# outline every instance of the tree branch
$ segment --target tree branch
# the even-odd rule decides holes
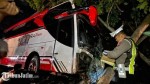
[[[109,25],[109,17],[112,9],[115,3],[116,2],[114,2],[111,7],[109,11],[108,10],[107,20],[106,20],[108,27]]]
[[[150,66],[150,59],[148,59],[145,55],[144,57],[144,53],[143,55],[139,50],[139,55],[142,60],[147,64]]]
[[[138,45],[148,37],[149,36],[144,36],[146,35],[142,36],[137,42],[137,46]]]
[[[117,8],[120,12],[124,12],[125,11],[121,10],[117,4],[116,2],[115,4]]]
[[[114,28],[113,28],[106,24],[106,22],[105,22],[99,17],[98,16],[98,20],[100,20],[100,21],[108,30],[112,32],[115,31]]]
[[[134,30],[134,28],[129,24],[131,23],[127,23],[127,24],[130,28],[133,32]]]
[[[142,34],[148,27],[150,23],[150,15],[149,13],[143,21],[134,32],[131,37],[132,37],[132,38],[136,43],[138,40]]]
[[[114,76],[115,74],[114,70],[110,67],[106,68],[106,71],[104,75],[98,80],[97,84],[110,84],[110,82]]]

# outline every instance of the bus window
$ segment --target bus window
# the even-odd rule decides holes
[[[59,24],[58,28],[59,26],[58,31],[58,33],[57,40],[67,46],[72,47],[73,45],[73,35],[74,37],[73,32],[74,25],[73,23],[73,19],[72,15],[70,19],[70,17],[62,20],[60,20]]]
[[[93,27],[85,20],[81,18],[79,18],[78,21],[78,32],[79,30],[78,39],[79,40],[78,43],[80,47],[83,47],[84,45],[93,46],[94,46],[98,43],[99,37],[97,33]]]
[[[21,34],[29,32],[35,29],[39,28],[33,21],[35,20],[32,20],[28,22],[21,25],[19,25],[15,28],[7,32],[6,31],[5,37],[7,38],[15,36]]]
[[[86,47],[93,55],[98,57],[99,59],[99,57],[102,53],[103,48],[100,36],[98,32],[100,31],[96,30],[97,28],[98,30],[98,26],[94,27],[92,27],[88,21],[88,19],[83,16],[79,16],[78,19],[78,43],[79,47]]]
[[[48,13],[44,16],[43,20],[46,27],[46,28],[52,36],[56,39],[56,33],[58,24],[58,20],[54,19],[55,16],[62,13],[63,12],[68,11],[66,10],[71,10],[72,8],[71,3],[69,2],[66,3],[61,5],[49,10]]]
[[[45,16],[43,20],[44,20],[44,25],[45,23],[46,28],[51,35],[56,39],[56,33],[58,24],[58,20],[57,20],[53,18],[53,14],[50,12],[48,12]]]

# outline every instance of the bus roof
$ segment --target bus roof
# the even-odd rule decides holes
[[[19,22],[18,22],[15,24],[9,27],[9,28],[3,31],[6,33],[10,31],[11,30],[19,28],[17,27],[24,24],[25,24],[30,21],[34,19],[36,19],[40,20],[38,19],[42,20],[45,14],[47,14],[48,11],[53,9],[57,7],[67,3],[72,3],[68,1],[67,1],[65,2],[64,2],[53,7],[48,9],[46,9],[41,12],[37,12],[31,16]],[[37,23],[36,23],[37,25],[39,24]],[[43,24],[43,26],[44,26],[44,25]]]

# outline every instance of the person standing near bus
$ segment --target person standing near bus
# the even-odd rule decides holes
[[[111,36],[115,38],[118,43],[116,47],[111,51],[104,50],[103,54],[112,59],[115,59],[116,61],[117,68],[119,69],[120,65],[124,68],[127,67],[129,68],[129,74],[134,74],[134,69],[135,59],[137,52],[136,53],[136,48],[135,44],[132,39],[125,34],[122,30],[123,30],[123,25],[115,31],[109,34],[111,35]],[[124,75],[121,76],[120,74],[121,79],[122,78],[126,78],[126,74]],[[119,75],[119,70],[118,73]]]

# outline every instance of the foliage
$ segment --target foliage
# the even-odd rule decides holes
[[[26,0],[29,4],[31,8],[35,9],[33,10],[41,11],[45,8],[49,7],[49,8],[54,6],[65,1],[68,1],[66,0]]]
[[[127,26],[130,26],[131,30],[135,29],[141,22],[146,15],[146,14],[150,13],[150,1],[148,0],[75,0],[75,3],[77,3],[77,5],[95,5],[97,8],[98,12],[101,17],[103,17],[102,19],[106,21],[107,24],[113,27],[119,26],[117,25],[120,24],[123,22],[129,25]],[[144,14],[143,12],[144,10]]]
[[[148,0],[137,0],[139,3],[137,7],[138,9],[143,10],[146,15],[149,11],[150,13],[150,1]]]
[[[84,6],[95,5],[97,7],[98,13],[102,19],[106,21],[107,25],[111,26],[115,28],[123,22],[128,25],[131,30],[134,30],[141,22],[146,15],[146,14],[150,13],[150,1],[148,0],[74,0],[74,3],[78,6]],[[40,11],[47,7],[51,7],[62,2],[67,1],[65,0],[26,0],[32,8],[38,11]]]
[[[147,31],[143,33],[144,35],[149,36],[150,36],[150,31]]]
[[[118,11],[118,5],[116,4],[121,4],[121,0],[118,2],[118,0],[80,0],[80,3],[78,3],[76,1],[76,0],[75,1],[75,3],[76,3],[78,4],[77,5],[81,3],[85,3],[80,5],[95,5],[97,7],[98,13],[99,15],[103,15],[106,19],[107,18],[108,23],[112,25],[110,26],[115,26],[116,22],[117,24],[120,19],[118,16],[120,15],[120,11]],[[107,17],[106,14],[109,14]],[[89,1],[91,2],[88,2]]]
[[[31,7],[35,10],[40,11],[42,6],[43,6],[43,4],[41,0],[25,0],[29,3],[30,7]],[[41,4],[40,5],[40,3],[41,3]]]

